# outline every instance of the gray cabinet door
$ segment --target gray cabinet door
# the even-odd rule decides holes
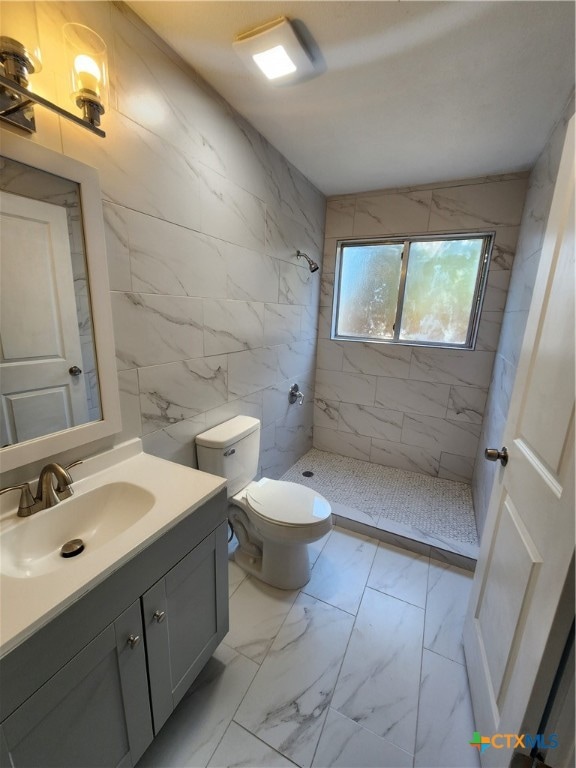
[[[146,637],[154,730],[157,733],[185,693],[228,630],[227,547],[227,527],[225,522],[208,536],[173,568],[143,596],[143,618]]]
[[[139,602],[136,602],[91,642],[23,704],[2,724],[3,738],[13,768],[68,768],[124,767],[135,763],[153,738],[147,691],[146,663]],[[130,635],[142,638],[133,648],[127,643]]]

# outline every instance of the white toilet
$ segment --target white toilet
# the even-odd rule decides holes
[[[284,589],[294,589],[304,586],[310,579],[310,568],[307,544],[317,540],[330,531],[332,523],[330,502],[309,488],[293,483],[263,478],[257,482],[252,481],[257,474],[260,440],[260,420],[246,416],[238,416],[196,436],[198,464],[200,469],[226,478],[229,503],[228,517],[239,543],[234,555],[236,562],[248,573],[273,586]]]

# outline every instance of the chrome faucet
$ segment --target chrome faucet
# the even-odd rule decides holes
[[[17,515],[23,517],[32,515],[39,511],[55,506],[61,501],[72,496],[73,492],[72,484],[73,480],[68,471],[69,469],[82,463],[82,461],[77,461],[65,467],[55,463],[48,463],[41,471],[38,481],[36,496],[32,495],[29,483],[6,487],[0,490],[0,495],[13,490],[21,490],[21,495]],[[56,480],[56,486],[53,485]]]

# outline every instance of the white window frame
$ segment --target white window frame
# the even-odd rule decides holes
[[[488,275],[495,235],[494,231],[431,233],[369,238],[338,240],[336,246],[336,262],[331,326],[331,340],[381,344],[396,344],[408,346],[430,347],[467,350],[474,350],[476,343],[483,302],[486,290]],[[401,319],[405,293],[406,279],[410,255],[410,247],[413,242],[444,240],[465,240],[467,239],[483,239],[483,249],[479,264],[466,338],[464,344],[454,344],[447,342],[436,342],[400,339]],[[373,336],[354,336],[338,333],[338,321],[340,297],[341,267],[343,251],[347,247],[354,247],[395,244],[404,242],[401,258],[402,263],[394,328],[394,337],[389,339]]]

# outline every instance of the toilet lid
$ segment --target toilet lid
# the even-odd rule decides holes
[[[331,513],[331,508],[329,502],[319,494],[304,486],[291,482],[264,479],[254,484],[247,490],[246,497],[248,502],[253,511],[262,517],[282,525],[311,525],[327,519]]]

